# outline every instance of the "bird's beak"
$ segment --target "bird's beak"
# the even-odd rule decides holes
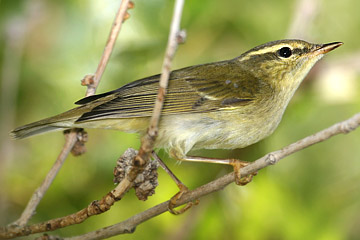
[[[320,54],[322,55],[327,53],[333,50],[342,45],[344,44],[341,42],[332,42],[334,43],[330,43],[318,45],[318,48],[317,48],[313,51],[314,55],[320,55]]]

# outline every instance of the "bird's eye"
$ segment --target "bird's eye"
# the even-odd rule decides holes
[[[281,57],[286,58],[290,57],[292,54],[292,52],[290,48],[288,47],[284,47],[282,48],[278,51],[278,55]]]

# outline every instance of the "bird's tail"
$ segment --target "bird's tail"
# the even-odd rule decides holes
[[[29,137],[35,135],[51,131],[57,131],[62,130],[73,127],[76,120],[79,116],[79,115],[75,113],[74,109],[73,109],[69,111],[58,115],[35,122],[19,127],[15,129],[10,132],[10,136],[14,139],[21,139]]]
[[[19,127],[15,129],[10,132],[10,136],[14,139],[21,139],[29,137],[35,135],[47,132],[63,130],[71,127],[71,126],[75,120],[71,121],[63,121],[60,123],[52,122],[50,118],[42,120],[32,123]]]

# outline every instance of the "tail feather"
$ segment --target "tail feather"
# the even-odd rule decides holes
[[[57,121],[53,118],[50,118],[42,120],[32,123],[19,127],[15,129],[10,132],[10,136],[14,139],[21,139],[29,137],[35,135],[51,131],[57,131],[69,128],[71,127],[75,120],[67,119],[69,120],[63,121]]]
[[[35,135],[51,131],[55,131],[63,129],[62,128],[51,126],[42,126],[30,127],[22,126],[24,127],[17,128],[14,130],[10,132],[10,136],[14,139],[21,139],[29,137]]]
[[[75,127],[75,122],[84,112],[88,111],[88,106],[83,105],[77,108],[72,109],[58,115],[51,117],[35,122],[19,127],[15,129],[10,132],[10,136],[14,139],[21,139],[29,137],[35,135],[47,132],[53,131],[57,131]]]

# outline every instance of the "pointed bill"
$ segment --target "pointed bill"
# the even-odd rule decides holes
[[[334,43],[330,43],[319,45],[319,48],[316,49],[312,52],[316,55],[325,54],[337,48],[342,45],[344,44],[341,42],[332,42]]]

